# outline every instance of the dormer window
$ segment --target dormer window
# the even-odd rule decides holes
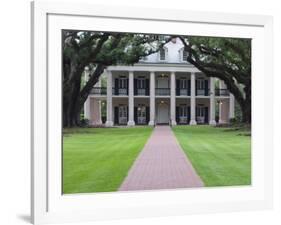
[[[187,59],[187,51],[183,50],[182,53],[182,61],[185,61],[186,63]]]
[[[161,48],[163,49],[160,49],[159,53],[159,57],[160,61],[165,61],[166,59],[166,53],[165,49]]]

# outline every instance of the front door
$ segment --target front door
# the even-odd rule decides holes
[[[158,106],[157,115],[157,123],[160,124],[168,124],[169,122],[169,108],[167,104],[162,104],[161,102]]]

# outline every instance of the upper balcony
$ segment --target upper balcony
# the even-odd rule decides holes
[[[137,88],[135,89],[134,90],[134,96],[149,96],[151,91],[147,88]],[[117,89],[113,87],[112,90],[112,95],[119,96],[128,96],[128,89],[126,88],[119,88]],[[95,95],[106,95],[107,93],[107,88],[105,87],[95,87],[91,90],[90,94]],[[171,92],[170,93],[170,88],[155,88],[155,95],[158,96],[170,96]],[[191,90],[190,89],[186,89],[176,88],[176,96],[190,96],[191,92]],[[230,95],[230,94],[229,90],[225,89],[215,89],[215,96],[224,96],[226,97]],[[196,92],[196,96],[209,96],[210,94],[210,90],[208,89],[196,89],[195,94]]]
[[[155,88],[155,95],[158,96],[170,96],[170,88]]]
[[[215,96],[229,96],[230,94],[229,90],[227,89],[215,89]]]

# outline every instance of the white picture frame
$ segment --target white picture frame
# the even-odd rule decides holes
[[[32,197],[31,202],[32,222],[35,224],[95,220],[175,215],[182,215],[192,213],[219,212],[245,210],[265,209],[272,208],[273,195],[273,74],[272,17],[268,16],[230,14],[204,12],[192,12],[181,10],[158,10],[147,8],[113,7],[81,3],[53,2],[36,1],[32,3],[32,147]],[[65,196],[61,194],[61,129],[60,124],[61,94],[61,82],[58,78],[61,72],[60,35],[61,29],[71,29],[154,33],[177,34],[187,34],[198,35],[252,38],[252,73],[253,77],[252,86],[252,119],[252,185],[244,187],[227,187],[136,192],[69,195]]]

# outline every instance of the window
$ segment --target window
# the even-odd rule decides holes
[[[137,109],[137,116],[138,124],[145,124],[146,122],[146,109],[145,105],[139,105]]]
[[[127,106],[119,106],[119,124],[126,124],[127,122]]]
[[[197,81],[197,90],[203,90],[205,87],[205,83],[204,79],[200,79],[198,80]]]
[[[166,54],[165,49],[162,48],[162,50],[161,48],[159,52],[160,56],[160,60],[163,61],[166,59]]]
[[[187,61],[187,51],[183,50],[182,53],[182,61]]]
[[[126,89],[127,87],[127,78],[123,77],[119,78],[119,88],[122,89]]]
[[[179,111],[179,116],[182,117],[187,117],[187,107],[185,106],[180,106]]]
[[[205,110],[203,106],[198,106],[197,109],[197,116],[200,117],[204,117],[205,113]]]
[[[180,89],[187,89],[187,79],[183,78],[181,79],[180,80]]]
[[[143,78],[138,78],[137,81],[137,88],[140,89],[145,89],[146,88],[145,85],[146,87],[145,83],[145,79]]]

